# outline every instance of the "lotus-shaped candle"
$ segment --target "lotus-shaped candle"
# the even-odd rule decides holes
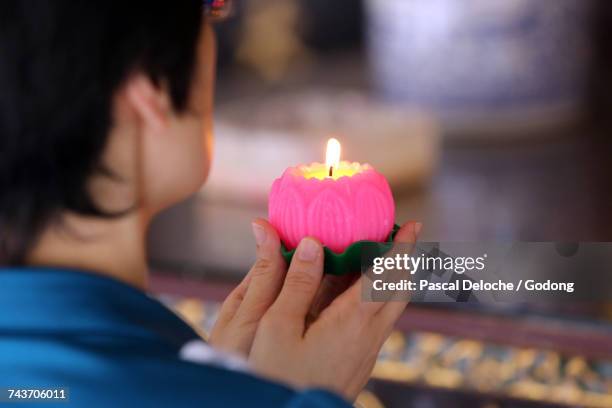
[[[394,200],[389,186],[385,178],[370,165],[344,161],[340,161],[340,143],[336,140],[331,138],[328,143],[326,164],[316,163],[287,168],[281,177],[274,181],[269,198],[269,219],[278,232],[286,248],[290,250],[296,248],[303,237],[310,236],[318,239],[330,250],[336,253],[342,253],[352,244],[359,241],[385,242],[389,238],[394,226]]]

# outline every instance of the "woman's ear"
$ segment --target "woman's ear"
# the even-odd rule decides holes
[[[127,100],[133,110],[139,117],[145,127],[155,132],[162,132],[168,125],[172,111],[170,100],[168,94],[163,86],[156,86],[149,77],[143,74],[136,74],[129,77],[126,82],[125,89]]]

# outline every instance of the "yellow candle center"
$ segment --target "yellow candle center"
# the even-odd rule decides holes
[[[299,167],[305,179],[315,178],[320,180],[329,179],[337,180],[342,177],[349,177],[362,172],[367,168],[367,165],[362,165],[359,163],[354,162],[340,161],[333,169],[331,177],[329,174],[329,168],[326,164],[320,163],[313,163],[313,164]]]
[[[309,165],[304,165],[299,167],[299,170],[304,178],[309,179],[315,178],[319,180],[330,179],[336,180],[342,177],[350,177],[363,171],[369,166],[354,162],[340,161],[341,151],[341,146],[339,141],[333,137],[328,140],[326,151],[326,160],[325,164],[319,163],[313,163]]]

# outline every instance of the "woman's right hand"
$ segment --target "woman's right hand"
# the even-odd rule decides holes
[[[362,277],[336,298],[311,321],[310,312],[323,276],[323,248],[316,239],[306,238],[299,245],[288,271],[279,295],[264,315],[258,327],[249,357],[250,363],[255,371],[272,379],[288,383],[298,388],[317,387],[332,389],[352,402],[368,381],[379,351],[408,302],[401,301],[381,302],[366,302],[362,300]],[[396,235],[396,242],[415,243],[421,224],[411,222],[405,224]]]

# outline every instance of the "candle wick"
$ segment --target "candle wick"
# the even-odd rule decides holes
[[[330,166],[329,171],[329,177],[333,177],[333,166]]]

